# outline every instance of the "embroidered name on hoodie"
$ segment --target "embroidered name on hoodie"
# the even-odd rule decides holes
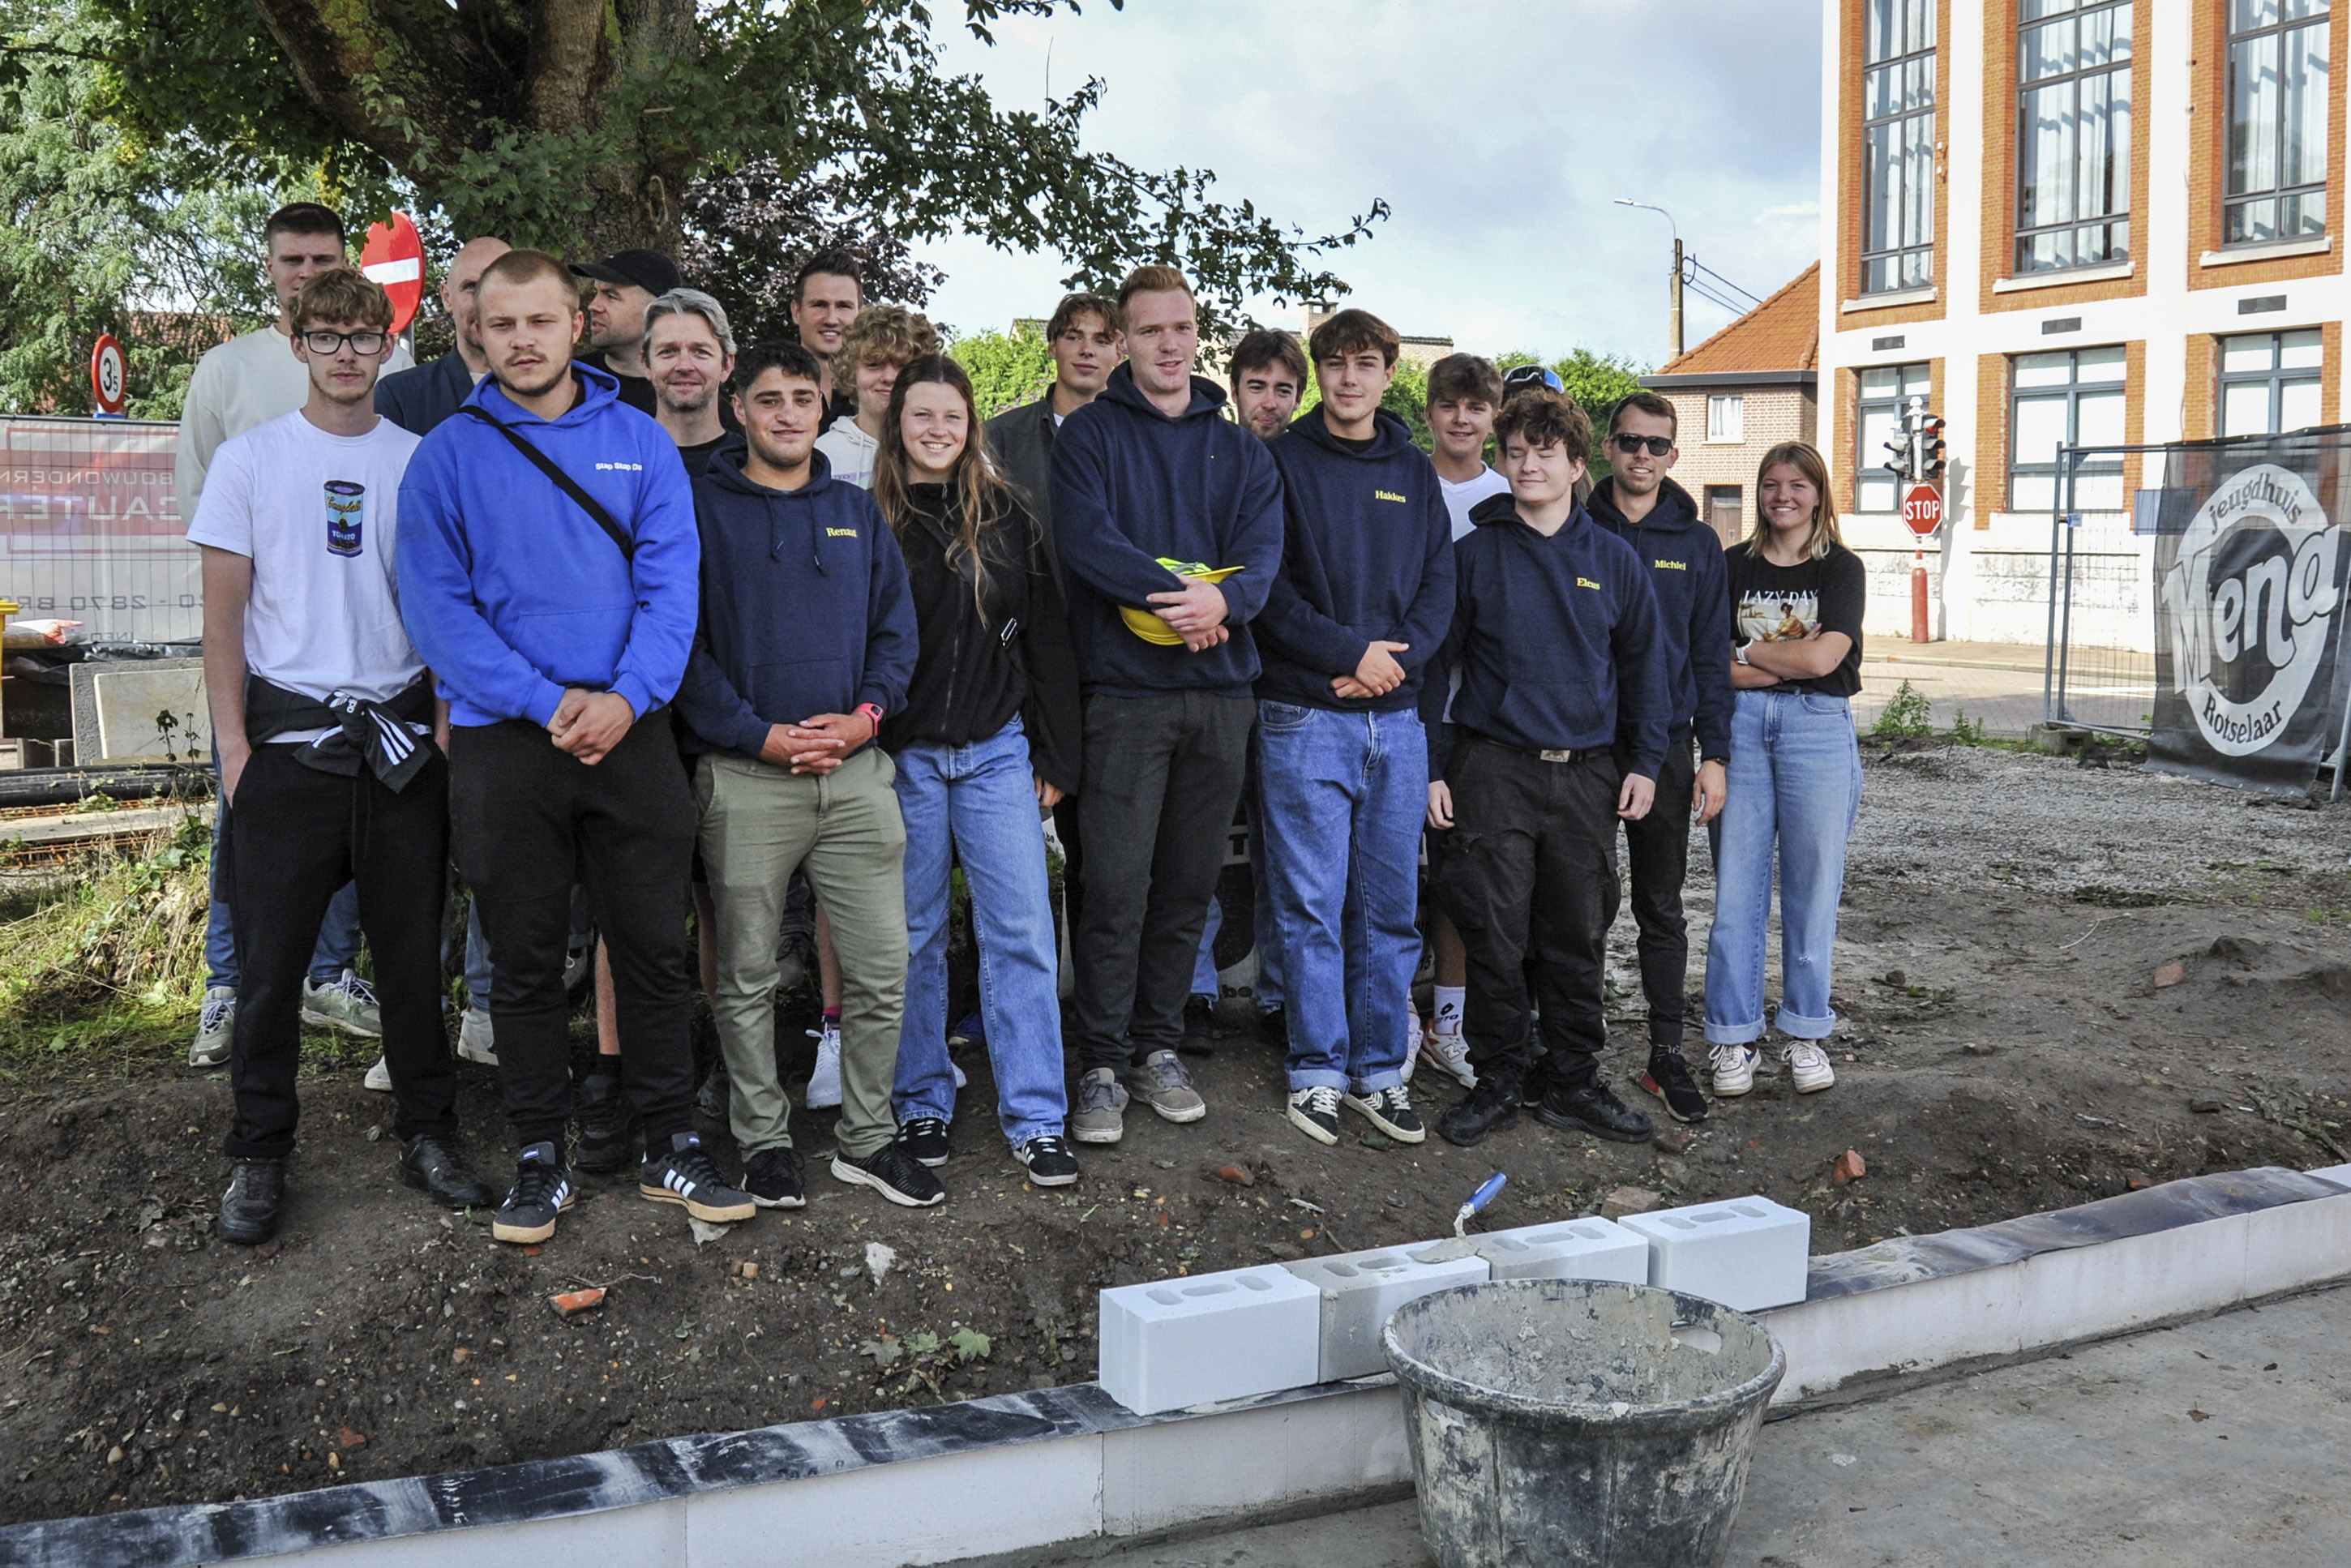
[[[1684,561],[1669,560],[1656,558],[1653,562],[1653,568],[1659,570],[1687,570],[1687,563]]]
[[[1576,580],[1576,587],[1596,591],[1601,590],[1602,585],[1595,581],[1579,575]]]
[[[1384,489],[1375,489],[1374,495],[1374,500],[1404,504],[1409,504],[1407,497],[1404,495]]]
[[[855,528],[829,527],[825,529],[827,537],[842,537],[854,538],[858,537],[858,532]]]

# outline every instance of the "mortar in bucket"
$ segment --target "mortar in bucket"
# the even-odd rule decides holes
[[[1524,1280],[1476,1284],[1432,1293],[1401,1306],[1384,1327],[1383,1346],[1400,1385],[1425,1541],[1442,1568],[1705,1568],[1723,1562],[1765,1406],[1786,1370],[1785,1354],[1756,1319],[1732,1309],[1663,1289],[1606,1281]]]

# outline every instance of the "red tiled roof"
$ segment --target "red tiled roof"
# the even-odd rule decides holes
[[[1656,374],[1664,375],[1816,369],[1819,325],[1819,264],[1815,262],[1754,308],[1660,368]]]

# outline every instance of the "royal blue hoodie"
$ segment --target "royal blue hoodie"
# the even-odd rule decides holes
[[[684,667],[697,614],[699,548],[685,472],[674,441],[655,421],[621,403],[609,373],[574,364],[583,395],[569,411],[549,422],[519,408],[486,376],[465,401],[512,428],[602,505],[636,542],[632,559],[586,512],[501,434],[468,414],[447,418],[424,436],[402,477],[397,566],[402,617],[413,643],[433,671],[454,725],[478,726],[521,718],[545,725],[569,686],[620,694],[639,717],[672,700]]]
[[[1628,521],[1616,504],[1614,479],[1602,482],[1587,503],[1593,520],[1626,541],[1647,569],[1659,608],[1659,637],[1665,656],[1669,745],[1685,747],[1695,732],[1702,757],[1729,759],[1733,696],[1728,577],[1719,535],[1699,518],[1696,503],[1684,488],[1666,478],[1650,512],[1638,522]]]
[[[1456,544],[1457,609],[1437,668],[1430,671],[1422,689],[1422,714],[1432,737],[1437,737],[1448,685],[1443,671],[1458,666],[1464,678],[1452,707],[1453,727],[1522,750],[1597,750],[1611,747],[1622,732],[1629,748],[1628,770],[1655,779],[1664,756],[1668,718],[1657,607],[1646,570],[1628,545],[1578,509],[1548,538],[1520,518],[1511,495],[1490,496],[1472,509],[1473,530]],[[1432,774],[1443,768],[1433,744]]]
[[[772,725],[796,725],[818,714],[851,712],[869,701],[890,714],[901,707],[916,662],[918,626],[903,557],[892,531],[865,490],[831,478],[826,455],[815,452],[809,483],[789,493],[755,483],[743,473],[744,446],[721,447],[693,487],[702,541],[702,615],[678,703],[689,730],[687,749],[724,750],[758,760]]]
[[[1264,667],[1255,687],[1259,698],[1341,710],[1398,710],[1417,705],[1423,668],[1437,656],[1453,615],[1455,579],[1449,517],[1431,461],[1414,444],[1405,422],[1384,410],[1376,411],[1374,434],[1362,452],[1333,434],[1320,406],[1300,417],[1269,444],[1284,486],[1283,564],[1253,630]],[[1330,685],[1334,676],[1353,674],[1373,639],[1408,644],[1395,658],[1407,674],[1401,685],[1379,697],[1340,699]]]
[[[1281,559],[1282,528],[1280,479],[1262,440],[1220,415],[1226,394],[1212,382],[1194,376],[1192,403],[1180,418],[1166,416],[1134,385],[1130,364],[1113,371],[1103,392],[1067,418],[1054,440],[1050,470],[1052,527],[1066,583],[1071,636],[1082,687],[1087,692],[1139,696],[1192,689],[1248,697],[1260,665],[1248,623],[1261,611]],[[1174,574],[1155,562],[1158,558],[1241,570],[1220,585],[1228,603],[1228,641],[1200,652],[1144,642],[1119,619],[1121,605],[1150,611],[1149,594],[1183,588]]]

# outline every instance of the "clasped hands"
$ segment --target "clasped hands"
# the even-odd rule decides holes
[[[876,727],[866,714],[828,713],[813,716],[796,725],[771,725],[761,750],[761,759],[797,774],[827,774],[839,768],[849,756],[873,739]]]

